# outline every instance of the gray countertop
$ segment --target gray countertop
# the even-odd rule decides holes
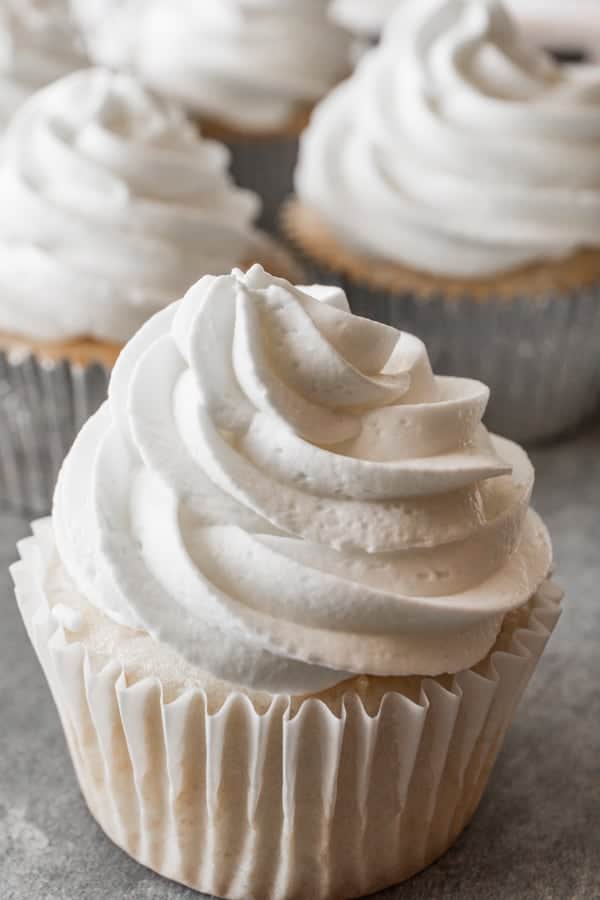
[[[553,533],[560,581],[567,590],[569,604],[521,707],[481,806],[470,827],[444,859],[404,885],[380,895],[382,900],[593,900],[600,897],[600,430],[533,453],[538,473],[536,504]],[[0,900],[192,900],[199,895],[152,875],[109,843],[87,812],[76,783],[52,700],[14,604],[7,565],[15,559],[15,541],[28,532],[26,520],[3,514],[0,525]]]

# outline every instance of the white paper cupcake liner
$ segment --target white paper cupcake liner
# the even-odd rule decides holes
[[[346,291],[353,313],[383,322],[416,335],[425,342],[434,371],[439,374],[475,378],[487,384],[491,392],[485,423],[491,430],[526,445],[554,439],[573,431],[600,413],[600,282],[567,294],[548,295],[542,298],[521,297],[491,297],[483,301],[466,296],[449,299],[440,295],[423,298],[410,293],[390,293],[370,287],[329,269],[300,253],[300,258],[312,281],[339,285]]]
[[[61,464],[79,429],[106,397],[109,373],[104,366],[97,364],[85,367],[66,361],[41,360],[31,353],[20,351],[0,352],[0,503],[14,510],[39,515],[49,512],[56,478]]]
[[[560,592],[548,581],[531,602],[522,628],[504,631],[491,655],[477,667],[446,679],[419,679],[413,697],[395,692],[386,693],[375,715],[369,715],[356,693],[347,693],[338,712],[316,699],[306,699],[294,713],[286,697],[275,697],[268,710],[260,715],[246,695],[233,691],[217,712],[211,709],[205,692],[191,689],[167,704],[158,677],[132,683],[118,663],[91,657],[77,637],[77,614],[70,621],[51,613],[43,582],[55,553],[51,522],[47,519],[34,524],[34,536],[19,544],[21,559],[12,569],[20,610],[56,701],[82,790],[92,814],[112,840],[145,866],[202,892],[236,900],[328,900],[361,896],[405,879],[438,858],[458,836],[475,811],[517,703],[560,615]]]
[[[299,137],[289,135],[269,139],[265,138],[239,137],[224,140],[231,153],[231,174],[237,185],[255,191],[262,199],[262,210],[257,225],[272,234],[277,234],[280,207],[293,191],[293,177],[298,154]]]

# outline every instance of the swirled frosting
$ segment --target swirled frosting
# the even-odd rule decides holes
[[[381,675],[434,674],[459,670],[481,660],[494,643],[506,612],[527,602],[550,571],[551,551],[546,529],[528,506],[534,475],[524,451],[509,442],[489,436],[480,423],[489,392],[479,381],[433,377],[424,346],[418,339],[350,313],[344,294],[336,288],[295,287],[255,266],[247,272],[201,279],[184,298],[149,321],[125,348],[113,373],[107,405],[84,427],[63,467],[54,502],[54,527],[61,561],[83,596],[119,623],[141,629],[175,649],[189,662],[229,682],[276,693],[300,694],[324,689],[356,673]]]
[[[69,75],[31,98],[19,111],[6,135],[0,173],[0,330],[48,341],[83,336],[118,342],[126,341],[148,317],[178,296],[207,271],[225,272],[254,256],[256,236],[251,224],[260,207],[257,196],[234,186],[227,172],[229,152],[219,143],[202,139],[180,108],[152,95],[131,77],[93,68]]]
[[[38,89],[85,64],[83,54],[77,43],[77,37],[68,13],[68,3],[64,0],[0,0],[0,128],[4,128],[15,111],[27,97]]]
[[[476,278],[511,270],[532,262],[565,257],[580,247],[600,247],[600,68],[556,66],[549,57],[523,44],[511,19],[495,0],[405,0],[391,20],[379,47],[368,53],[352,77],[320,103],[302,140],[296,184],[300,199],[317,211],[343,242],[368,255],[387,259],[430,274]]]
[[[364,36],[377,36],[381,31],[384,25],[402,0],[350,0],[330,0],[330,14],[333,20],[356,34]]]
[[[506,6],[532,42],[539,46],[577,58],[578,54],[597,65],[600,59],[600,19],[597,0],[571,0],[567,3],[562,0],[505,0]]]
[[[201,2],[194,0],[151,0],[144,5],[135,0],[121,2],[118,16],[113,15],[114,2],[107,0],[76,0],[75,6],[84,30],[91,55],[99,62],[129,66],[151,87],[183,102],[196,113],[238,128],[259,131],[282,128],[299,112],[312,105],[346,74],[348,66],[348,37],[328,17],[328,0],[216,0]]]

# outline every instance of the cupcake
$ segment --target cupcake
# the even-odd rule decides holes
[[[156,0],[145,4],[130,0],[118,4],[105,0],[90,4],[88,0],[73,0],[92,58],[110,66],[130,68],[154,89],[180,101],[198,118],[205,133],[225,142],[232,153],[232,171],[238,183],[259,192],[264,204],[260,224],[273,230],[281,201],[291,192],[299,135],[314,104],[348,72],[349,37],[328,18],[328,0],[203,0]]]
[[[42,3],[26,0],[15,2],[0,0],[0,138],[10,119],[18,107],[34,92],[60,77],[85,65],[85,58],[69,13],[67,0],[52,0]]]
[[[480,423],[489,390],[476,380],[434,377],[423,343],[388,326],[352,316],[339,288],[295,286],[255,268],[200,280],[184,298],[146,323],[121,354],[113,372],[108,401],[83,427],[60,472],[52,518],[37,522],[13,570],[20,609],[57,703],[83,794],[93,815],[111,839],[144,865],[198,890],[234,900],[329,899],[359,896],[407,878],[444,853],[473,815],[522,691],[559,616],[560,593],[549,579],[552,553],[546,528],[529,506],[534,475],[527,455],[516,445],[488,434]]]
[[[205,272],[229,272],[233,265],[248,265],[258,259],[277,267],[285,266],[281,251],[252,225],[261,204],[255,194],[236,188],[227,174],[228,152],[222,145],[202,138],[178,106],[154,96],[131,77],[97,69],[75,72],[38,93],[21,107],[6,134],[0,169],[0,409],[0,498],[17,507],[48,512],[57,469],[80,425],[105,397],[108,371],[120,349],[144,321],[181,294]]]
[[[285,228],[292,241],[312,266],[313,277],[345,286],[353,311],[414,332],[426,341],[435,368],[446,373],[481,378],[493,389],[487,424],[522,441],[545,440],[575,427],[589,416],[600,400],[600,69],[583,66],[558,66],[548,56],[523,44],[514,24],[498,3],[451,0],[408,0],[395,14],[380,45],[366,56],[354,74],[318,106],[303,137],[296,177],[297,200],[285,211]]]

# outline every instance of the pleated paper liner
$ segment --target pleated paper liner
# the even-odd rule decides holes
[[[90,341],[68,342],[26,342],[19,338],[0,334],[0,504],[17,511],[38,515],[49,511],[56,478],[63,460],[81,426],[105,399],[110,369],[118,353],[118,346]]]
[[[560,592],[548,581],[525,608],[508,617],[493,651],[478,665],[453,677],[400,679],[361,678],[314,698],[273,697],[266,704],[234,689],[229,692],[187,683],[174,691],[155,674],[145,678],[125,661],[96,654],[88,615],[103,617],[105,627],[123,631],[68,590],[49,597],[45,586],[59,568],[50,519],[34,524],[34,536],[20,543],[21,560],[12,568],[20,610],[54,696],[82,790],[93,816],[111,839],[142,864],[167,877],[206,893],[236,900],[330,900],[362,896],[407,878],[444,854],[474,814],[516,706],[560,614]],[[161,669],[153,655],[164,650],[145,635],[144,672]]]
[[[549,440],[568,433],[600,413],[600,251],[582,251],[567,260],[535,266],[479,282],[430,277],[384,261],[368,260],[342,246],[315,213],[294,200],[285,205],[281,227],[313,281],[340,285],[346,292],[353,312],[415,334],[425,341],[434,370],[439,374],[464,376],[481,380],[492,389],[485,423],[494,431],[526,444]]]

